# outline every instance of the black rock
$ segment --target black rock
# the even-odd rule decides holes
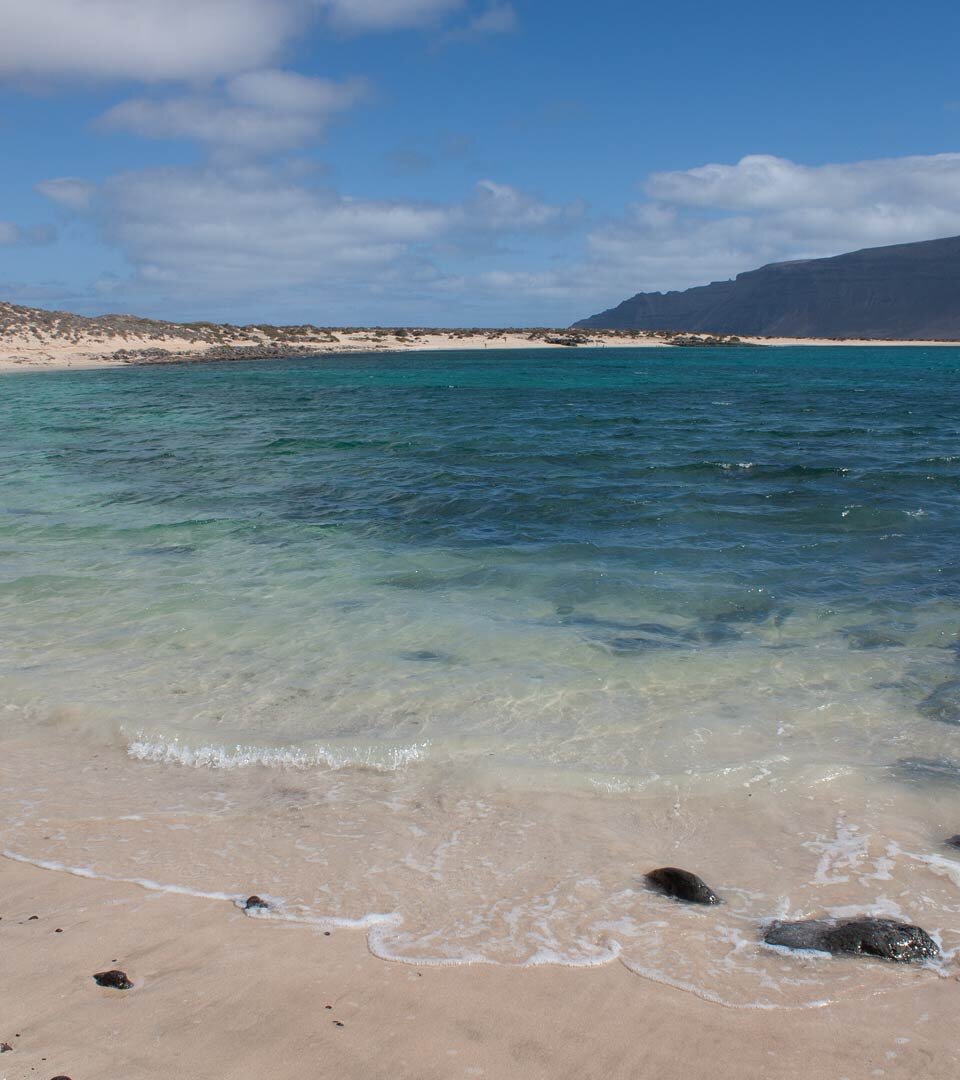
[[[701,878],[690,872],[672,867],[655,869],[645,875],[645,879],[652,888],[665,895],[685,902],[709,905],[721,903],[720,899]]]
[[[3,1042],[0,1045],[0,1054],[14,1051],[13,1048],[9,1043]]]
[[[911,782],[924,781],[951,784],[960,784],[960,762],[944,758],[929,759],[921,758],[904,758],[898,760],[894,766],[898,779]]]
[[[960,725],[960,680],[950,680],[937,686],[918,706],[918,711],[928,718],[952,725]]]
[[[269,909],[269,903],[256,895],[251,895],[246,899],[244,906],[245,910],[258,910]]]
[[[926,932],[919,927],[892,920],[866,917],[833,922],[828,920],[810,920],[795,922],[773,923],[764,934],[765,943],[792,949],[813,950],[835,954],[869,955],[900,962],[907,962],[940,956],[939,948]]]
[[[68,1077],[63,1075],[59,1075],[57,1076],[52,1078],[52,1080],[70,1080],[72,1079]]]
[[[960,849],[960,834],[949,837],[944,842],[949,846]]]
[[[688,639],[710,645],[719,645],[741,640],[744,636],[741,632],[721,621],[703,622],[695,629],[687,634]]]
[[[870,627],[854,627],[844,631],[851,649],[861,651],[867,651],[885,648],[903,647],[905,643],[902,639],[893,636],[881,630]]]
[[[121,990],[128,990],[134,985],[123,971],[116,969],[93,974],[93,978],[99,986]]]

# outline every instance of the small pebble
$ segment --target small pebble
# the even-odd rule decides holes
[[[0,1054],[13,1051],[13,1047],[9,1043],[3,1042],[0,1045]]]
[[[56,928],[54,932],[59,934],[63,932],[62,928]]]
[[[33,915],[29,917],[27,921],[35,921],[39,919],[39,917],[35,915]]]
[[[247,898],[244,906],[246,910],[269,909],[269,904],[257,895],[252,895]]]
[[[95,973],[93,977],[95,981],[99,986],[121,990],[127,990],[133,987],[134,984],[130,981],[125,972],[118,970],[104,971],[106,972]]]

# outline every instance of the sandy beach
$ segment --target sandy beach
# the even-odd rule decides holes
[[[953,353],[796,351],[765,364],[763,351],[584,352],[549,341],[569,332],[297,332],[279,341],[262,327],[231,338],[223,328],[71,324],[33,332],[47,370],[80,354],[88,365],[141,364],[136,377],[6,379],[0,501],[4,541],[0,799],[0,1080],[102,1077],[299,1077],[526,1080],[631,1078],[949,1078],[960,1064],[954,1019],[960,946],[956,733],[960,718],[957,676],[955,399],[945,390]],[[941,953],[923,964],[775,950],[764,939],[771,922],[868,916],[922,926]],[[668,865],[700,873],[723,903],[685,906],[650,889],[643,875]],[[150,366],[185,357],[312,355],[357,350],[343,363]],[[95,972],[125,971],[131,989],[98,987]],[[393,350],[437,347],[444,347],[399,364]],[[268,901],[265,914],[243,910],[252,893]],[[554,347],[537,365],[521,348]]]
[[[956,991],[938,981],[874,999],[793,1012],[726,1009],[679,991],[635,978],[618,963],[591,970],[543,967],[518,971],[493,966],[431,967],[386,963],[371,956],[359,931],[319,931],[248,917],[234,905],[49,872],[3,859],[0,869],[5,997],[0,1023],[0,1040],[14,1048],[0,1058],[0,1075],[9,1080],[66,1075],[75,1080],[98,1076],[260,1079],[312,1076],[394,1080],[621,1078],[678,1078],[702,1074],[725,1078],[934,1078],[955,1076],[960,1060],[954,1035]],[[128,992],[99,988],[90,976],[109,967],[123,969],[135,985]]]
[[[0,302],[0,371],[86,369],[142,364],[212,360],[276,358],[335,354],[480,349],[643,348],[702,342],[739,343],[761,346],[957,346],[958,342],[944,341],[909,342],[893,340],[773,338],[717,336],[681,332],[545,329],[322,328],[160,323],[126,316],[104,316],[97,320],[38,309],[20,308]]]

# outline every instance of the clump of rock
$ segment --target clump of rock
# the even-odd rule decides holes
[[[794,922],[777,922],[770,925],[763,936],[766,944],[800,950],[813,950],[833,954],[868,955],[898,962],[918,961],[938,957],[941,951],[930,936],[920,927],[892,920],[865,917],[838,921],[820,920],[809,920]]]
[[[645,875],[645,879],[649,886],[662,894],[683,902],[710,905],[720,904],[721,900],[713,890],[698,876],[688,871],[673,867],[665,867],[653,870]]]
[[[92,976],[98,986],[122,990],[127,990],[133,988],[133,983],[129,979],[125,972],[113,968],[112,970],[96,973]]]

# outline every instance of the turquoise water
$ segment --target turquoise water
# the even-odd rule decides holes
[[[5,376],[0,384],[0,608],[6,739],[29,740],[40,732],[123,753],[136,784],[181,785],[233,769],[229,799],[292,770],[311,791],[335,783],[339,798],[359,807],[384,776],[413,801],[450,783],[482,800],[565,797],[599,800],[583,813],[623,815],[629,798],[647,798],[675,860],[680,839],[667,812],[680,798],[709,800],[728,837],[745,827],[730,801],[752,783],[781,792],[754,838],[780,848],[787,809],[845,775],[843,795],[863,808],[869,786],[881,784],[885,809],[928,847],[945,820],[943,785],[916,781],[935,774],[901,762],[960,759],[960,731],[917,708],[934,689],[960,675],[960,350],[949,348],[787,348],[426,353]],[[801,842],[818,844],[836,816],[831,803]],[[640,849],[655,854],[657,830],[634,825]],[[780,892],[751,902],[751,916],[783,901]],[[46,858],[37,827],[20,845]],[[212,866],[193,885],[223,886]],[[79,859],[79,831],[63,842]],[[450,931],[440,955],[458,956]],[[572,858],[561,832],[549,842]],[[413,903],[398,885],[391,904]],[[119,873],[116,852],[101,869]]]

